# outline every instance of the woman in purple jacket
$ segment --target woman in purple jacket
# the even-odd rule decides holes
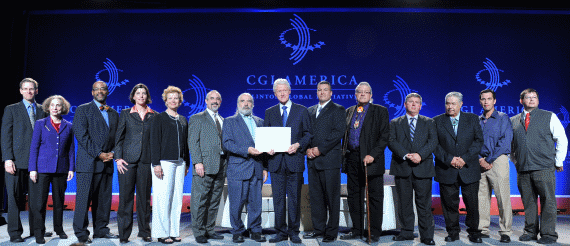
[[[44,235],[41,232],[45,231],[45,222],[46,206],[51,182],[52,188],[53,214],[54,230],[62,240],[68,237],[64,231],[62,226],[63,218],[63,209],[67,184],[74,176],[75,164],[75,157],[74,136],[71,123],[63,119],[62,115],[68,114],[70,106],[69,102],[61,96],[55,95],[45,100],[42,105],[44,111],[46,111],[50,116],[36,121],[31,144],[29,163],[30,178],[33,182],[31,189],[31,194],[30,201],[35,205],[34,216],[36,243],[41,244],[45,243]]]

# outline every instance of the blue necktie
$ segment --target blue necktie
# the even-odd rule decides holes
[[[457,132],[458,120],[455,118],[452,119],[452,124],[454,131],[455,135],[457,135]]]
[[[414,122],[415,118],[410,118],[410,129],[411,141],[413,142],[415,130],[415,127]]]
[[[283,127],[286,127],[287,120],[288,116],[287,111],[287,106],[284,106],[282,107],[283,111]]]
[[[32,129],[34,129],[35,121],[35,114],[33,105],[30,105],[28,109],[28,112]]]

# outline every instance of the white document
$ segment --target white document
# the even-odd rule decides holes
[[[291,127],[257,127],[255,135],[255,148],[261,152],[270,152],[272,148],[276,152],[286,152],[291,145]]]

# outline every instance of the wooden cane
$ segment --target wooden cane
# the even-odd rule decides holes
[[[369,192],[368,179],[367,164],[365,162],[365,180],[366,198],[366,202],[367,220],[368,240],[368,244],[371,244],[371,235],[370,220],[370,216],[369,197]]]

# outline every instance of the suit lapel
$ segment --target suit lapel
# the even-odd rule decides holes
[[[444,127],[449,133],[453,138],[454,139],[456,139],[456,136],[451,123],[450,117],[446,115],[445,114],[443,118],[442,116],[442,119]],[[459,124],[461,124],[461,120],[460,119]],[[458,133],[459,131],[459,125],[458,127]]]
[[[93,113],[95,118],[99,121],[99,124],[101,124],[109,130],[109,127],[106,122],[101,112],[95,103],[95,102],[92,101],[90,104],[91,104]],[[108,114],[109,116],[109,113]]]
[[[243,132],[246,136],[247,134],[247,141],[249,141],[251,143],[255,142],[254,141],[252,137],[248,127],[245,121],[242,116],[238,114],[239,121],[238,125],[240,132]]]
[[[292,117],[290,116],[294,115],[297,115],[299,109],[295,103],[292,103],[291,108],[289,112],[286,124],[286,126],[290,126],[290,124]]]
[[[349,117],[346,118],[346,123],[347,129],[351,129],[350,123],[353,117],[354,112],[356,108],[356,106],[352,106],[354,107],[349,108],[348,113]]]
[[[30,119],[27,109],[24,103],[22,102],[19,103],[20,105],[17,113],[21,115],[22,119],[25,119],[24,122],[28,127],[33,129],[31,123],[29,119]],[[37,114],[36,115],[37,117]]]
[[[413,143],[411,139],[410,128],[408,121],[408,119],[406,115],[404,115],[401,121],[401,125],[404,131],[404,133],[406,137],[410,143]],[[416,128],[416,130],[418,126],[416,121]]]

